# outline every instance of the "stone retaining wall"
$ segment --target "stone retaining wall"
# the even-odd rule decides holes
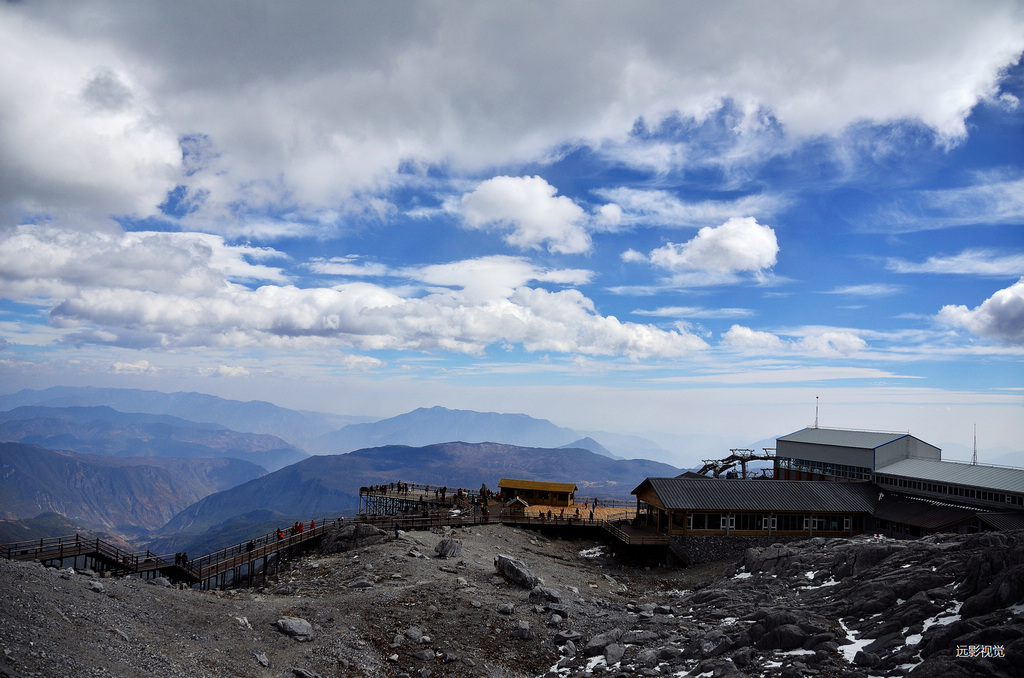
[[[777,544],[805,539],[809,537],[775,536],[674,535],[670,537],[670,553],[681,561],[683,565],[692,565],[741,558],[748,548],[762,548]]]

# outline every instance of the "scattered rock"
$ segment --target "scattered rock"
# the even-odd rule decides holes
[[[293,640],[300,642],[305,642],[312,641],[314,637],[314,631],[312,625],[305,619],[294,617],[284,617],[276,621],[275,624],[279,631],[293,638]]]
[[[446,537],[438,543],[434,550],[441,558],[453,558],[461,555],[462,549],[462,541],[451,537]]]
[[[496,570],[508,580],[522,587],[531,589],[540,583],[539,577],[532,572],[523,562],[509,555],[499,554],[494,557],[494,566]]]

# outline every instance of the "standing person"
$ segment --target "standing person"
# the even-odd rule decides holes
[[[310,531],[313,532],[315,531],[315,519],[310,521]]]
[[[399,537],[399,527],[397,521],[394,524],[394,532],[396,541]]]

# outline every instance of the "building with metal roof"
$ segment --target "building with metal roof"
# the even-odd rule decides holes
[[[876,469],[906,459],[941,459],[941,450],[907,433],[810,427],[776,439],[774,478],[785,480],[869,480]]]
[[[800,481],[753,480],[706,480],[681,478],[648,478],[631,492],[637,497],[638,520],[670,535],[783,535],[796,536],[857,534],[864,531],[865,521],[871,514],[878,500],[878,488],[867,482],[833,483]]]
[[[883,490],[996,511],[1024,510],[1024,469],[926,459],[905,459],[877,469],[872,476],[873,481]]]
[[[540,504],[558,506],[571,506],[574,502],[574,496],[577,486],[571,483],[550,482],[502,478],[498,484],[500,499],[507,502],[518,497],[531,504]]]

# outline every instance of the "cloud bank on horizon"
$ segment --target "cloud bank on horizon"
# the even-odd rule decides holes
[[[652,379],[732,384],[774,373],[779,383],[863,383],[1021,396],[1024,327],[1024,7],[1014,1],[865,3],[442,3],[119,3],[91,0],[70,5],[48,1],[0,4],[0,367],[8,384],[24,386],[69,374],[240,378],[273,375],[471,376],[477,386],[515,373],[536,387],[589,378],[592,385],[641,387]]]

